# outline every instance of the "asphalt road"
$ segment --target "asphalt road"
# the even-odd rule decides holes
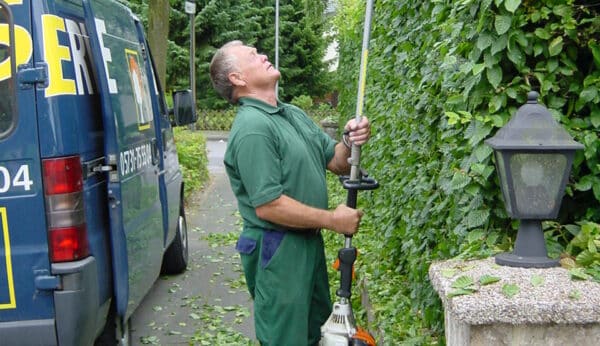
[[[132,345],[253,345],[254,331],[252,319],[252,302],[244,284],[239,258],[234,248],[241,225],[241,221],[238,215],[235,199],[230,189],[222,161],[226,146],[223,134],[207,134],[208,167],[211,177],[210,185],[201,192],[191,197],[186,208],[190,259],[187,272],[176,276],[160,277],[131,318],[130,323]]]

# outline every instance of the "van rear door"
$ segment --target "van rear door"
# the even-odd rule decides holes
[[[59,283],[50,273],[44,199],[41,175],[37,114],[35,92],[41,70],[36,69],[34,55],[38,54],[34,49],[32,38],[31,10],[29,1],[8,1],[9,7],[4,0],[0,8],[0,339],[10,344],[12,340],[18,340],[28,333],[33,333],[46,343],[54,339],[54,320],[53,291]],[[3,322],[11,321],[14,326],[4,328]]]
[[[134,17],[130,10],[113,0],[83,0],[85,17],[93,57],[99,84],[105,133],[105,169],[108,173],[108,192],[115,293],[117,313],[126,319],[140,302],[160,273],[164,241],[163,219],[159,191],[159,158],[155,119],[152,106],[151,91],[155,88],[150,83],[143,39],[138,34]]]

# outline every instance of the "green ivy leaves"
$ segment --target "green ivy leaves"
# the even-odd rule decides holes
[[[502,80],[502,71],[501,67],[496,65],[486,70],[486,75],[487,79],[491,85],[494,89],[498,88]]]
[[[569,211],[560,224],[587,219],[599,223],[600,215],[597,206],[600,195],[600,94],[600,53],[598,8],[575,7],[567,0],[545,1],[495,0],[434,1],[378,0],[376,5],[369,64],[366,109],[377,133],[364,150],[363,165],[375,177],[387,186],[368,195],[369,212],[377,223],[376,263],[382,263],[376,270],[384,281],[391,275],[406,283],[393,298],[411,306],[403,313],[396,308],[394,314],[381,316],[391,327],[386,333],[418,338],[420,329],[432,334],[442,333],[443,318],[439,304],[426,278],[428,263],[435,259],[461,256],[465,258],[487,256],[498,250],[509,251],[515,233],[513,224],[506,214],[495,172],[492,151],[482,142],[504,125],[525,101],[527,92],[533,89],[541,92],[540,102],[549,108],[554,117],[586,147],[585,151],[577,154],[568,187]],[[342,114],[353,114],[356,93],[357,53],[360,49],[360,19],[364,13],[360,9],[341,22],[339,84]],[[561,226],[554,232],[559,253],[573,236]],[[587,244],[583,247],[572,246],[573,262],[580,253],[580,262],[591,263]],[[471,285],[465,282],[453,289],[462,294],[481,287],[477,277]],[[411,316],[411,326],[388,322],[401,315]],[[420,311],[419,317],[407,312]]]
[[[521,3],[521,0],[505,0],[504,3],[504,5],[507,11],[514,13]]]
[[[564,44],[563,39],[560,35],[559,37],[557,37],[551,41],[548,47],[549,55],[551,56],[555,56],[561,53]]]
[[[472,277],[464,275],[459,277],[452,282],[451,287],[455,289],[448,293],[448,297],[450,298],[463,295],[469,295],[474,293],[478,291],[480,286],[484,286],[493,284],[502,280],[500,279],[502,278],[486,274],[479,277],[477,284]]]
[[[501,15],[496,15],[495,18],[494,25],[496,32],[498,35],[502,35],[506,33],[510,29],[512,21],[512,17],[511,16]]]
[[[520,291],[519,286],[515,284],[504,284],[502,287],[501,291],[503,295],[504,295],[508,298],[511,298],[518,294]]]

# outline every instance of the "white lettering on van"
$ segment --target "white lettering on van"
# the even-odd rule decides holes
[[[103,63],[107,81],[108,81],[109,91],[112,95],[118,93],[117,83],[115,79],[110,78],[108,67],[108,63],[112,61],[112,57],[110,49],[104,46],[103,34],[107,34],[105,23],[103,20],[95,18],[96,25],[98,38],[101,48],[101,52],[103,60]]]
[[[148,143],[120,152],[120,166],[121,176],[126,176],[130,174],[134,173],[152,164],[152,158],[151,145]]]
[[[49,82],[45,92],[46,97],[62,95],[82,95],[86,94],[86,87],[88,95],[94,93],[92,76],[86,59],[91,51],[89,44],[89,39],[84,25],[73,20],[60,17],[55,15],[46,14],[42,16],[44,59],[48,65]],[[63,68],[68,66],[63,62],[70,62],[69,66],[73,68],[75,80],[65,77]],[[64,35],[63,39],[68,38],[68,45],[64,45],[60,44],[59,35]]]
[[[62,63],[64,61],[71,61],[70,50],[68,46],[61,45],[59,42],[59,32],[66,32],[65,25],[63,18],[54,15],[46,14],[42,16],[44,55],[44,59],[48,64],[49,84],[45,91],[46,97],[61,95],[76,95],[76,89],[74,80],[64,78]]]
[[[89,49],[89,41],[83,38],[87,38],[87,33],[84,26],[79,24],[74,21],[69,19],[65,19],[67,29],[69,36],[71,50],[71,54],[73,61],[78,95],[83,95],[84,93],[83,83],[85,83],[89,94],[93,94],[94,93],[89,71],[85,58]]]
[[[0,166],[0,193],[5,193],[9,191],[13,187],[22,188],[26,191],[30,191],[33,184],[33,182],[30,178],[29,167],[28,165],[21,165],[16,172],[12,178],[11,173],[7,167]]]

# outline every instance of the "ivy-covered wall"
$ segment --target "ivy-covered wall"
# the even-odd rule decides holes
[[[439,258],[488,256],[511,249],[517,224],[508,218],[503,204],[490,148],[482,142],[503,126],[525,101],[527,92],[534,89],[541,94],[539,101],[586,149],[577,153],[559,220],[545,224],[549,252],[553,257],[565,251],[574,235],[579,234],[581,222],[600,222],[600,167],[598,159],[600,116],[600,9],[597,1],[549,0],[376,0],[368,69],[365,113],[372,122],[374,136],[362,152],[361,163],[381,184],[381,188],[364,196],[369,232],[363,239],[376,247],[359,259],[369,273],[370,291],[375,317],[374,332],[389,342],[408,341],[425,344],[443,340],[443,313],[440,303],[426,276],[430,263]],[[365,1],[341,0],[336,22],[340,43],[339,82],[341,113],[353,117]],[[597,272],[600,273],[600,255],[597,255]]]

